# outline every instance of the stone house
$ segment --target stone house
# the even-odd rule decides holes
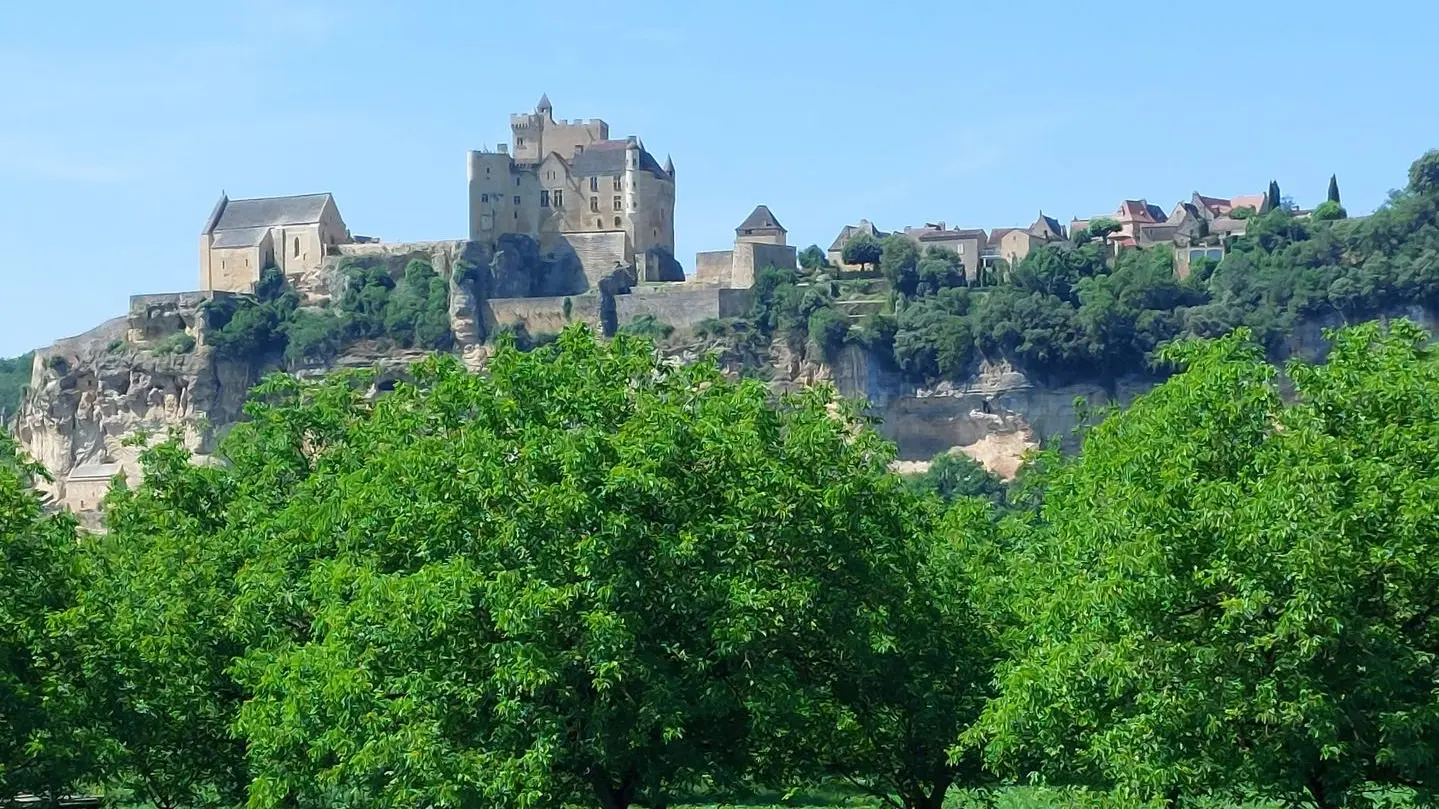
[[[1035,247],[1046,243],[1064,241],[1067,237],[1063,226],[1054,218],[1046,215],[1041,211],[1034,223],[1026,228],[1007,227],[991,229],[981,256],[988,267],[1002,261],[1012,266],[1023,260]]]
[[[960,256],[967,282],[973,281],[978,276],[976,270],[982,266],[984,249],[987,245],[989,237],[983,229],[947,228],[945,222],[941,221],[936,223],[926,223],[922,228],[904,227],[902,234],[916,243],[922,252],[929,247],[936,247],[949,250]]]
[[[249,292],[265,267],[274,266],[291,275],[318,269],[332,247],[352,242],[351,236],[330,193],[305,195],[231,200],[223,194],[207,221],[200,238],[200,289],[209,291]]]
[[[1141,239],[1140,229],[1164,224],[1168,217],[1160,207],[1152,204],[1141,198],[1123,200],[1114,214],[1106,216],[1097,216],[1086,219],[1076,219],[1071,221],[1070,232],[1076,233],[1085,228],[1096,219],[1105,218],[1114,220],[1121,228],[1109,237],[1109,242],[1116,247],[1131,247],[1137,245]]]
[[[735,228],[735,242],[732,250],[700,252],[696,255],[694,276],[688,281],[692,285],[712,286],[735,289],[747,289],[753,287],[756,272],[766,268],[794,268],[797,264],[797,249],[787,244],[787,232],[767,206],[761,204]]]
[[[490,244],[503,234],[523,234],[536,239],[546,253],[574,252],[592,283],[611,272],[616,264],[637,266],[642,280],[648,273],[647,262],[657,251],[674,256],[675,169],[671,159],[661,166],[636,135],[619,140],[611,139],[608,124],[599,119],[579,120],[555,119],[548,97],[542,97],[534,112],[511,115],[512,147],[502,144],[493,151],[472,151],[468,153],[469,240]]]
[[[845,225],[826,252],[826,257],[830,264],[838,268],[851,271],[860,270],[859,266],[846,264],[843,260],[843,252],[846,245],[856,234],[865,233],[877,240],[884,238],[890,234],[879,230],[870,222],[866,219],[861,219],[856,225]]]

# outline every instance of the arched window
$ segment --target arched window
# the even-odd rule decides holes
[[[296,236],[293,241],[293,254],[297,259],[300,255],[300,239]]]

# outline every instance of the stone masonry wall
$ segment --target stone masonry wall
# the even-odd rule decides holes
[[[481,309],[486,333],[493,333],[496,328],[522,326],[532,335],[559,333],[569,323],[580,321],[588,323],[596,329],[600,328],[601,296],[590,294],[565,297],[561,296],[537,298],[490,299],[482,304]],[[567,298],[571,301],[570,314],[566,319],[564,302]]]
[[[706,319],[719,319],[741,316],[748,311],[752,297],[750,290],[713,288],[665,289],[652,289],[638,288],[632,294],[615,296],[617,322],[622,325],[644,315],[649,315],[660,321],[679,328],[690,328]]]
[[[553,245],[542,245],[548,250],[552,250],[557,254],[567,249],[578,257],[591,289],[597,288],[600,279],[610,274],[617,264],[627,264],[631,261],[627,249],[627,235],[622,231],[606,231],[593,233],[568,233],[555,236]]]

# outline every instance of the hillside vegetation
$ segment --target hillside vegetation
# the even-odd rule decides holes
[[[0,359],[0,412],[8,416],[15,413],[20,403],[25,386],[29,383],[32,369],[33,353],[27,353],[17,357],[8,359]]]
[[[966,286],[958,255],[932,248],[922,253],[902,235],[884,238],[873,257],[888,283],[888,291],[871,287],[856,294],[853,282],[825,281],[822,270],[803,273],[770,269],[757,278],[754,323],[764,334],[776,334],[828,357],[849,342],[867,346],[918,382],[961,378],[971,373],[979,356],[1005,359],[1041,378],[1107,378],[1152,367],[1158,345],[1181,337],[1216,337],[1244,325],[1271,351],[1302,319],[1335,317],[1353,323],[1402,305],[1435,306],[1439,297],[1439,160],[1432,152],[1412,165],[1408,186],[1372,215],[1354,219],[1333,218],[1336,213],[1299,218],[1283,207],[1250,220],[1246,234],[1234,239],[1222,262],[1197,264],[1187,279],[1176,279],[1169,246],[1122,250],[1116,258],[1102,241],[1080,234],[1080,243],[1043,245],[1013,267],[991,272],[982,285]],[[888,296],[888,309],[857,320],[845,316],[847,299]]]

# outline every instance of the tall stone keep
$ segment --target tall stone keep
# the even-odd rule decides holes
[[[512,144],[501,144],[493,150],[475,150],[468,153],[469,240],[489,244],[506,234],[524,234],[538,240],[544,252],[555,255],[571,253],[577,256],[592,283],[612,272],[617,264],[638,266],[644,278],[645,262],[673,258],[674,247],[675,172],[671,160],[661,166],[636,135],[611,140],[608,124],[599,119],[579,120],[556,119],[549,99],[543,96],[533,112],[511,115]]]

